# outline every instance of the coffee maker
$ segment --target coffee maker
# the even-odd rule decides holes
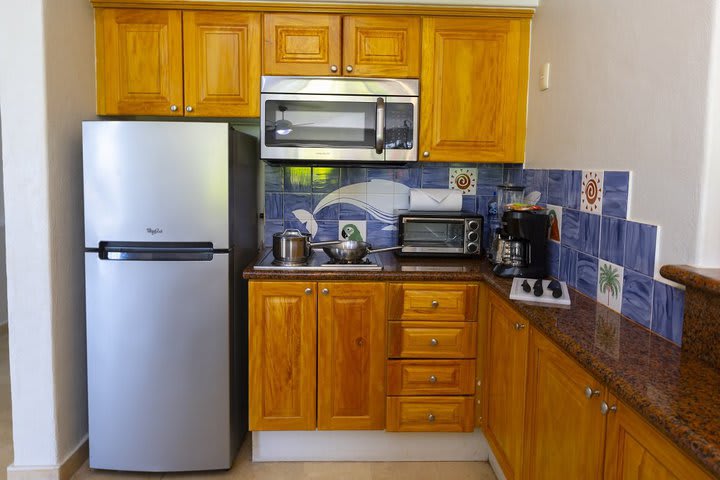
[[[490,261],[494,264],[493,272],[502,277],[517,277],[544,278],[546,274],[546,255],[549,218],[545,210],[537,211],[522,211],[508,210],[503,212],[500,227],[493,240],[490,255]]]

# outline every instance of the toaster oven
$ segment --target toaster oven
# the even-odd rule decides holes
[[[403,250],[397,251],[398,255],[415,256],[481,256],[482,248],[483,216],[461,212],[457,213],[442,212],[444,213],[406,213],[399,215],[399,240]]]

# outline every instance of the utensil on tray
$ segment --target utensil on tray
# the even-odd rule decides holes
[[[372,249],[371,244],[362,241],[346,240],[333,245],[323,247],[323,251],[332,259],[339,262],[350,263],[355,263],[359,262],[370,253],[374,253],[398,250],[404,248],[401,246],[388,247],[376,249]]]
[[[343,241],[337,240],[321,242],[311,242],[309,234],[300,232],[298,229],[285,229],[284,231],[273,234],[273,255],[276,261],[282,264],[289,265],[301,265],[306,263],[313,247],[318,247],[340,243]]]

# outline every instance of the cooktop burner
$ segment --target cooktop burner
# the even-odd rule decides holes
[[[332,260],[329,256],[319,249],[313,249],[312,253],[306,264],[280,264],[275,261],[271,249],[255,264],[254,268],[258,270],[292,270],[315,271],[334,271],[356,270],[379,271],[383,269],[380,259],[375,255],[371,254],[360,263],[343,263]]]

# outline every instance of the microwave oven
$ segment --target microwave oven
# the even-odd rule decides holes
[[[435,212],[431,213],[409,213],[401,213],[398,218],[399,226],[399,242],[403,248],[397,252],[398,255],[415,256],[463,256],[478,257],[482,256],[483,217],[472,213]]]
[[[372,164],[384,162],[403,163],[417,161],[418,112],[419,84],[418,79],[380,79],[360,78],[263,76],[261,80],[261,105],[260,158],[270,162],[292,161],[322,165],[355,162]]]

